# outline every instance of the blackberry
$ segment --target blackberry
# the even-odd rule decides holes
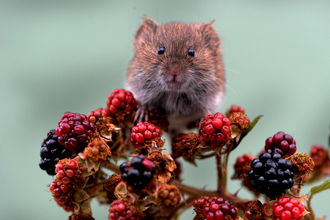
[[[130,113],[137,107],[138,103],[135,99],[133,94],[131,92],[124,89],[116,89],[111,93],[109,94],[107,102],[107,106],[110,111],[110,114],[114,116],[115,115],[121,111],[125,111]]]
[[[125,162],[120,165],[120,170],[122,173],[122,177],[121,175],[122,180],[127,182],[127,185],[131,186],[135,189],[137,190],[141,190],[145,187],[147,183],[151,182],[153,178],[153,174],[155,173],[156,169],[156,165],[151,161],[144,156],[142,155],[138,155],[140,156],[134,157],[131,161],[131,163]]]
[[[41,159],[39,163],[39,166],[41,169],[46,171],[48,175],[55,175],[55,166],[59,160],[71,157],[72,155],[71,151],[67,149],[62,145],[58,142],[58,137],[55,132],[55,129],[51,129],[47,134],[47,136],[44,140],[41,145],[40,154]]]
[[[68,149],[74,153],[82,152],[87,145],[89,140],[95,131],[95,127],[93,123],[88,119],[86,115],[77,113],[65,112],[61,119],[58,123],[58,127],[56,129],[56,133],[59,137],[58,139],[59,143],[63,145]]]
[[[273,154],[267,153],[263,153],[258,158],[254,159],[251,163],[251,168],[248,172],[248,177],[251,181],[252,186],[257,189],[262,193],[271,198],[276,198],[280,196],[287,189],[291,188],[293,185],[293,180],[294,176],[292,163],[282,158],[280,154],[275,153]]]
[[[296,151],[296,143],[292,136],[281,131],[277,133],[272,137],[269,137],[265,142],[265,148],[264,146],[265,152],[272,153],[277,153],[281,155],[282,157],[286,156],[290,156],[294,154]]]
[[[305,210],[304,205],[294,198],[284,197],[280,197],[277,201],[273,203],[272,207],[273,213],[273,219],[276,220],[283,220],[281,219],[288,220],[293,220],[293,219],[297,220],[301,220],[303,217],[303,213]]]
[[[193,205],[195,211],[197,215],[196,219],[205,219],[210,220],[208,219],[216,220],[220,219],[223,220],[236,219],[238,212],[237,208],[228,201],[220,197],[214,197],[204,196],[200,198],[195,200],[194,201]]]
[[[230,123],[229,119],[225,117],[222,113],[217,112],[216,114],[212,115],[207,115],[206,119],[205,120],[201,121],[199,133],[200,139],[202,141],[209,142],[213,146],[221,146],[223,145],[229,140],[230,136]]]
[[[159,129],[154,125],[148,122],[139,122],[136,126],[132,128],[131,132],[130,143],[136,148],[143,145],[147,140],[149,140],[157,138],[161,136],[161,133]]]

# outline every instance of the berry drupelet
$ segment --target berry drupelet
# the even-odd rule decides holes
[[[121,179],[122,177],[122,180],[127,182],[127,185],[131,186],[135,189],[137,190],[141,190],[145,188],[146,184],[152,181],[153,179],[153,174],[155,173],[156,169],[156,165],[151,161],[144,156],[143,155],[139,155],[139,156],[132,158],[131,163],[125,162],[120,165],[120,170],[122,174]]]
[[[58,161],[62,159],[71,157],[73,153],[58,142],[58,137],[55,132],[55,129],[51,129],[47,134],[46,138],[41,145],[40,154],[41,159],[39,163],[39,166],[41,169],[46,171],[48,175],[55,175],[55,166]]]
[[[263,153],[258,158],[254,159],[251,163],[251,168],[248,172],[248,177],[251,181],[253,187],[259,190],[259,192],[264,194],[272,199],[277,198],[287,189],[291,188],[293,185],[293,180],[294,176],[292,163],[282,158],[280,154],[274,153],[276,154]]]

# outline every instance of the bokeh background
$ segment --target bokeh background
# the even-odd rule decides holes
[[[141,18],[145,14],[159,22],[179,21],[184,22],[207,22],[215,19],[214,28],[220,33],[227,80],[227,95],[222,107],[217,110],[223,112],[233,104],[242,105],[251,119],[263,113],[264,116],[252,132],[231,155],[229,165],[229,176],[233,173],[232,167],[237,156],[247,153],[258,155],[264,145],[265,139],[281,130],[295,138],[299,152],[308,152],[312,144],[328,145],[330,114],[330,1],[213,1],[209,0],[197,1],[154,1],[150,0],[138,1],[33,1],[0,1],[0,102],[0,133],[1,137],[0,158],[1,175],[0,200],[0,219],[46,219],[50,220],[67,219],[69,214],[65,212],[52,201],[46,186],[54,179],[38,168],[40,144],[49,130],[56,127],[58,121],[64,112],[69,111],[87,114],[98,107],[105,107],[108,94],[114,89],[123,87],[128,64],[133,55],[133,34],[141,23]],[[198,162],[198,168],[184,163],[184,182],[199,187],[215,188],[216,174],[214,160]],[[314,197],[312,203],[317,216],[330,215],[328,202],[330,190]],[[100,206],[95,200],[92,204],[95,219],[107,219],[108,206]],[[240,188],[240,181],[230,181],[229,191],[234,192]],[[193,219],[193,214],[192,208],[184,213],[181,219]],[[243,188],[238,195],[244,198],[254,198]],[[306,194],[311,186],[305,185],[302,192]]]

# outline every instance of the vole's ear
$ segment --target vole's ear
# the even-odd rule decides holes
[[[212,22],[201,24],[200,29],[200,31],[202,35],[205,40],[206,43],[210,48],[214,49],[218,49],[220,44],[220,40],[218,36],[218,35],[213,27],[214,20],[210,21]]]
[[[156,31],[157,27],[157,23],[152,19],[146,16],[144,16],[142,25],[141,25],[137,31],[135,36],[135,40],[138,40],[144,33],[151,34]]]

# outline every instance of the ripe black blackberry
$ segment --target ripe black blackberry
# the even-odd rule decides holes
[[[58,137],[55,132],[55,129],[51,129],[47,134],[47,138],[42,142],[40,151],[40,155],[41,159],[39,163],[39,166],[41,169],[46,171],[48,175],[55,175],[55,166],[58,161],[62,159],[71,157],[72,154],[70,150],[67,149],[62,145],[58,142]]]
[[[127,162],[122,163],[120,166],[120,170],[122,173],[122,177],[121,175],[122,180],[127,182],[127,185],[132,186],[134,189],[139,190],[143,189],[146,185],[147,183],[151,182],[156,169],[156,165],[151,161],[144,156],[142,155],[138,155],[140,156],[134,157],[131,161],[131,163]]]
[[[293,185],[293,180],[294,176],[292,163],[282,158],[280,154],[275,153],[273,154],[267,153],[263,153],[258,158],[254,159],[251,163],[251,168],[248,172],[248,177],[251,181],[253,187],[259,190],[259,192],[264,194],[272,199],[277,198],[287,189],[291,188]]]

